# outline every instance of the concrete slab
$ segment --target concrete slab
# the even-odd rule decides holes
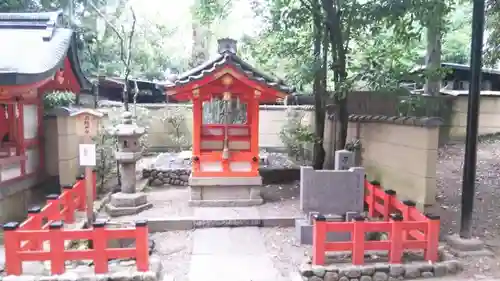
[[[275,267],[265,247],[263,239],[258,228],[254,227],[246,227],[242,228],[230,228],[200,229],[195,231],[193,235],[193,249],[190,266],[189,281],[222,281],[226,280],[237,281],[276,281],[281,279],[280,273]]]
[[[191,261],[189,276],[189,281],[272,281],[276,281],[281,279],[279,272],[274,268],[272,260],[265,254],[263,255],[193,255]]]
[[[475,238],[471,239],[464,239],[462,238],[458,235],[450,235],[445,237],[445,240],[451,248],[461,251],[479,251],[483,249],[484,249],[484,245],[483,241],[480,240]]]
[[[203,229],[196,230],[193,235],[193,254],[196,255],[229,255],[233,254],[242,255],[266,255],[266,250],[259,229],[255,227],[243,227],[239,228],[225,228]]]
[[[226,220],[235,219],[260,219],[260,215],[258,209],[255,207],[195,207],[194,210],[194,219],[199,220],[218,220],[222,219]]]

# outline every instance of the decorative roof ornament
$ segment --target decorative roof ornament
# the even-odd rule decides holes
[[[218,46],[218,53],[221,54],[229,52],[229,53],[237,55],[237,40],[230,38],[222,38],[217,40]]]

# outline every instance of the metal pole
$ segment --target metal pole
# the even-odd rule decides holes
[[[485,13],[485,0],[474,0],[473,5],[471,53],[471,61],[470,65],[471,73],[470,86],[468,96],[468,104],[467,123],[466,142],[462,188],[462,205],[461,214],[460,237],[466,239],[471,239],[471,227],[473,208],[475,193],[475,187],[477,148],[478,122],[479,103],[481,84],[482,52]]]

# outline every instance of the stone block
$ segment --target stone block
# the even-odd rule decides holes
[[[110,204],[114,206],[115,207],[135,207],[143,205],[147,203],[147,195],[144,193],[127,193],[117,192],[119,193],[112,194]]]
[[[150,203],[146,203],[146,204],[140,206],[134,207],[116,207],[112,205],[107,205],[106,207],[106,211],[111,217],[115,217],[133,215],[137,214],[145,210],[152,208],[154,206]]]
[[[305,219],[296,219],[295,224],[296,234],[299,239],[300,244],[305,245],[312,245],[313,231],[313,225],[309,223],[309,221]],[[350,233],[342,232],[328,232],[327,235],[327,242],[346,241],[350,241]],[[342,220],[337,220],[340,221]]]
[[[360,213],[363,211],[364,181],[364,169],[359,167],[349,169],[344,171],[340,170],[320,170],[316,171],[311,167],[303,167],[301,169],[300,194],[300,208],[304,213],[317,212],[324,214],[344,214],[347,212],[355,212]]]
[[[337,150],[339,151],[335,151],[335,164],[334,169],[337,170],[347,170],[354,166],[354,153],[350,151],[346,150]]]
[[[142,193],[125,193],[119,192],[111,195],[110,203],[106,205],[106,212],[112,217],[131,215],[137,214],[145,210],[152,208],[153,206],[152,204],[147,202],[147,198],[146,194]]]

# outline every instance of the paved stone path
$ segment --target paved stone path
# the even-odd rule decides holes
[[[194,233],[193,250],[190,264],[189,281],[223,281],[227,280],[236,281],[278,281],[285,280],[274,266],[270,256],[266,250],[264,243],[257,227],[242,227],[240,228],[217,228],[197,229]]]

